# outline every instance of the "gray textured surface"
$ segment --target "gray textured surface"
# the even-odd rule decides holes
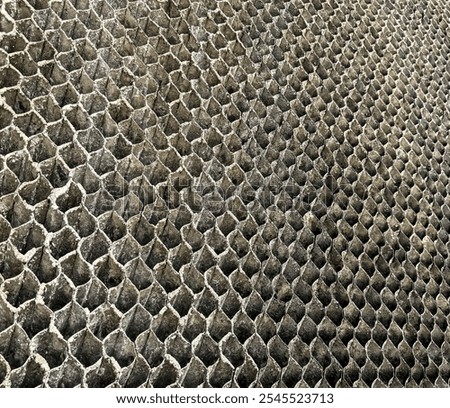
[[[332,1],[237,1],[7,0],[0,4],[0,383],[5,387],[64,386],[448,386],[450,374],[448,232],[450,228],[448,188],[449,9],[447,1]]]

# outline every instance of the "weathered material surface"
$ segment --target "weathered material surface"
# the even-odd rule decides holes
[[[291,1],[9,0],[0,2],[0,383],[5,387],[142,386],[340,386],[448,386],[450,372],[448,235],[450,214],[448,193],[449,159],[448,81],[449,11],[446,1],[318,0]]]

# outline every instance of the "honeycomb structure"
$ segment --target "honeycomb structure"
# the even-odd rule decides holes
[[[0,385],[8,387],[447,387],[450,379],[449,194],[449,4],[444,0],[159,0],[1,0],[0,11]]]

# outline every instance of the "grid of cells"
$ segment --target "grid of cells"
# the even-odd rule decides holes
[[[159,0],[6,0],[0,4],[0,385],[6,387],[448,387],[450,375],[450,285],[448,253],[450,223],[449,180],[449,7],[444,0],[376,0]]]

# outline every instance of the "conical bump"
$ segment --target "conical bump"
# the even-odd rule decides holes
[[[0,6],[0,299],[0,387],[415,387],[448,386],[450,377],[448,324],[450,283],[447,261],[450,225],[448,115],[448,5],[442,0],[411,7],[401,2],[354,0],[351,5],[332,1],[254,1],[188,2],[128,1],[24,0]]]

